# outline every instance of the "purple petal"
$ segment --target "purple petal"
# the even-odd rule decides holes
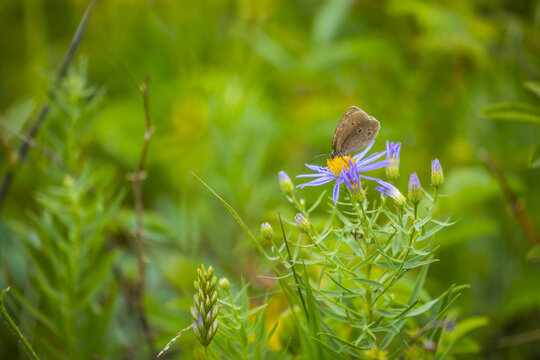
[[[336,181],[333,192],[333,201],[336,205],[339,197],[339,190],[340,186],[343,181],[343,179],[342,178],[338,178]]]
[[[328,168],[316,165],[305,164],[305,166],[312,170],[316,172],[325,174],[330,173],[331,173],[331,169],[330,171]]]
[[[320,177],[327,176],[329,175],[318,173],[314,173],[310,174],[305,174],[297,175],[296,178],[303,178],[316,177]]]
[[[380,179],[364,175],[360,174],[359,173],[359,177],[378,182],[378,183],[381,182],[385,184],[387,184],[387,183]]]
[[[316,179],[306,183],[297,185],[298,188],[303,188],[307,186],[318,186],[329,182],[335,179],[337,177],[333,176],[334,177],[329,176],[325,176],[318,179]]]
[[[357,166],[357,171],[360,172],[368,171],[385,167],[390,164],[390,160],[382,160],[380,161],[372,164],[361,166]]]
[[[372,162],[376,160],[386,154],[386,151],[384,151],[380,153],[375,153],[370,155],[370,156],[365,159],[361,161],[356,164],[358,166],[364,165]]]

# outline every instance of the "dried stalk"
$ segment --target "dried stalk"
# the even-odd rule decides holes
[[[0,126],[4,127],[5,129],[24,142],[28,143],[28,146],[34,148],[46,156],[54,163],[68,173],[72,174],[72,172],[67,165],[60,156],[55,153],[52,149],[41,145],[34,139],[27,136],[19,133],[15,130],[11,128],[3,118],[0,118]]]
[[[136,227],[134,235],[136,243],[138,271],[134,294],[138,317],[145,334],[146,338],[151,354],[155,354],[155,349],[150,328],[147,320],[142,301],[144,290],[144,253],[143,234],[144,230],[143,219],[143,212],[142,183],[146,176],[144,170],[144,166],[146,161],[150,140],[154,130],[151,124],[150,119],[148,93],[150,78],[147,74],[145,82],[141,87],[145,117],[145,122],[146,128],[144,136],[143,144],[138,163],[135,173],[130,176],[135,201]]]
[[[495,179],[497,180],[505,198],[514,214],[518,220],[526,235],[529,239],[532,245],[535,246],[540,244],[540,236],[527,212],[526,212],[522,203],[511,188],[507,180],[505,175],[493,158],[490,155],[487,150],[481,149],[478,154],[480,160]]]

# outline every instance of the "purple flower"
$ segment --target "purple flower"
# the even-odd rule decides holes
[[[362,191],[361,181],[359,173],[355,171],[352,171],[348,170],[343,172],[343,179],[346,186],[348,190],[352,193],[354,193]],[[354,167],[352,163],[352,160],[350,160],[351,164],[349,169],[353,169],[354,170]]]
[[[364,172],[381,168],[386,166],[391,162],[388,160],[375,161],[386,154],[386,150],[380,153],[374,153],[365,157],[374,144],[373,140],[366,148],[359,153],[351,157],[351,155],[339,156],[327,160],[327,167],[306,164],[307,167],[316,173],[298,175],[297,178],[316,178],[316,179],[306,183],[296,186],[302,188],[308,186],[318,186],[335,180],[333,195],[333,200],[336,204],[339,197],[339,190],[340,186],[347,178],[352,179],[358,177],[376,181],[378,182],[383,180],[360,174]]]
[[[378,182],[380,186],[375,189],[387,196],[392,197],[397,203],[397,204],[401,206],[405,204],[406,199],[405,198],[397,188],[391,184],[387,183],[383,181],[378,181]]]
[[[365,193],[362,188],[360,174],[353,169],[352,163],[348,171],[344,171],[343,174],[344,183],[350,194],[353,199],[359,203],[363,202],[365,198]]]
[[[386,169],[386,173],[387,179],[391,181],[396,180],[399,176],[399,162],[400,160],[399,155],[401,147],[401,142],[395,142],[397,143],[386,141],[386,145],[387,149],[386,154],[386,159],[390,161]]]

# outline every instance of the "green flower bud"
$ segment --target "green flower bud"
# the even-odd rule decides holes
[[[271,240],[273,236],[273,229],[269,223],[267,222],[265,222],[261,224],[261,232],[263,236],[266,240]]]
[[[295,220],[296,224],[300,231],[306,234],[308,234],[310,229],[310,225],[309,221],[302,213],[298,213],[295,217]]]
[[[279,181],[280,187],[282,192],[287,195],[291,195],[294,189],[294,185],[292,181],[286,172],[282,171],[280,171],[278,175],[279,177]]]
[[[409,191],[408,195],[409,201],[415,205],[419,203],[422,197],[422,194],[421,185],[418,178],[416,173],[412,173],[410,177],[409,184]]]
[[[442,168],[438,159],[434,159],[431,163],[431,181],[432,185],[436,188],[438,188],[443,184],[444,180],[444,176]]]

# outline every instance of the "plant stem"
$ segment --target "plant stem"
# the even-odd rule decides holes
[[[307,309],[307,307],[300,288],[300,283],[299,278],[294,267],[294,262],[293,264],[291,253],[289,248],[287,239],[281,217],[280,213],[278,211],[278,217],[280,221],[280,225],[282,230],[282,233],[286,247],[289,259],[289,264],[295,280],[295,282],[297,286],[297,290],[301,301],[305,312],[306,318],[309,322],[309,313]]]
[[[26,351],[30,357],[35,360],[39,360],[38,356],[32,347],[19,329],[10,317],[5,307],[4,302],[4,297],[5,293],[11,289],[9,288],[4,289],[0,295],[0,315],[7,325],[23,346]]]
[[[414,238],[416,234],[416,227],[414,226],[417,220],[416,210],[417,206],[415,206],[415,212],[414,221],[411,233],[409,237],[406,251],[403,255],[403,259],[399,267],[392,275],[389,282],[381,292],[377,295],[373,304],[374,306],[377,302],[392,285],[403,269],[408,256],[412,247],[414,243]]]
[[[310,232],[309,234],[307,234],[310,240],[313,244],[319,251],[322,255],[326,261],[330,263],[351,275],[354,277],[358,277],[357,276],[354,272],[343,266],[339,264],[325,253],[329,251],[317,243],[311,234]]]
[[[373,310],[372,291],[370,285],[366,284],[365,286],[366,294],[366,304],[368,311],[368,323],[371,323],[373,319],[373,315],[374,309]],[[363,218],[375,241],[375,234],[372,228],[372,222],[370,222],[365,211],[363,204],[360,204],[360,206]],[[370,280],[372,267],[373,264],[370,262],[367,266],[367,279]],[[366,243],[366,257],[369,257],[371,254],[368,253],[369,245],[368,247]]]
[[[144,291],[144,251],[143,234],[144,230],[143,217],[143,212],[142,183],[145,178],[144,171],[144,166],[146,161],[150,140],[154,131],[150,119],[148,93],[150,78],[147,74],[144,84],[140,87],[143,98],[143,103],[145,118],[145,124],[146,128],[144,136],[143,144],[137,167],[132,179],[133,181],[132,185],[135,201],[136,224],[135,235],[137,254],[137,262],[138,268],[137,279],[135,285],[135,294],[136,308],[138,313],[138,317],[146,337],[147,344],[151,353],[155,354],[155,349],[150,328],[144,309],[142,300]]]

